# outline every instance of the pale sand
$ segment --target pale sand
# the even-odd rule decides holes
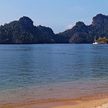
[[[108,108],[108,97],[107,99],[103,99],[95,100],[91,101],[93,100],[85,102],[80,102],[76,105],[66,105],[53,107],[51,108]]]
[[[40,100],[36,101],[36,100],[21,102],[17,103],[10,103],[2,104],[1,102],[0,107],[1,108],[108,108],[108,96],[100,96],[102,95],[98,96],[84,97],[82,97],[78,99],[56,99]]]

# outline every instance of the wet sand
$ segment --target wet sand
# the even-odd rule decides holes
[[[1,104],[3,103],[0,103],[0,108],[108,108],[108,94],[99,94],[97,95],[87,96],[74,99],[54,99],[38,100],[34,100],[28,101],[28,100],[17,102],[5,103]]]
[[[30,87],[32,86],[25,88],[19,88],[11,90],[1,91],[0,92],[0,108],[108,108],[108,83],[106,82],[90,83],[86,82],[88,83],[81,83],[77,84],[73,83],[64,84],[66,85],[59,84],[55,86],[56,85],[47,86],[43,87]]]

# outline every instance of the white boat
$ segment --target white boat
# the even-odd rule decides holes
[[[99,44],[97,41],[96,37],[95,37],[93,45],[94,44],[95,45]]]
[[[92,43],[95,45],[99,43],[97,42]]]

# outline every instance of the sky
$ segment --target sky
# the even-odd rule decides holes
[[[5,23],[9,23],[10,21],[17,20],[21,17],[23,16],[27,16],[31,18],[34,22],[34,25],[38,26],[39,25],[48,26],[46,27],[51,27],[55,33],[61,32],[67,29],[72,28],[72,26],[74,26],[77,21],[82,21],[86,24],[88,25],[92,23],[92,17],[100,13],[107,15],[108,15],[108,0],[0,0],[0,25]]]

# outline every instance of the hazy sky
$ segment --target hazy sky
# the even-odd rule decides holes
[[[92,21],[92,17],[99,13],[102,13],[108,15],[108,0],[0,0],[0,24],[2,24],[10,22],[10,21],[18,19],[23,16],[27,16],[31,18],[34,22],[35,25],[42,25],[51,27],[54,31],[54,32],[58,32],[63,31],[68,28],[69,28],[74,25],[77,21],[83,21],[87,24],[90,24]]]

